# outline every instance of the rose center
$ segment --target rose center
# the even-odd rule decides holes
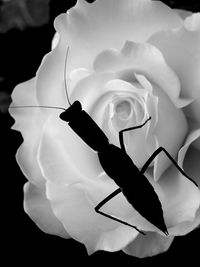
[[[118,117],[123,120],[127,120],[129,117],[131,113],[131,106],[130,102],[126,101],[122,101],[118,103],[115,107],[115,111]]]

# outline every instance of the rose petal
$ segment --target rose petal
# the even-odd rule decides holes
[[[40,168],[38,164],[36,156],[37,154],[42,127],[47,117],[45,113],[41,109],[37,108],[19,108],[15,109],[10,108],[9,111],[12,116],[15,120],[15,124],[11,128],[20,131],[24,139],[24,141],[18,150],[16,156],[17,161],[24,175],[33,183],[39,186],[44,183]],[[21,106],[38,105],[35,95],[35,78],[18,85],[13,91],[12,96],[13,101],[10,107],[15,106]]]
[[[35,94],[35,77],[25,82],[18,84],[14,89],[11,95],[12,99],[16,106],[17,105],[26,105],[37,104]],[[10,110],[10,112],[14,112],[14,110]],[[11,106],[14,105],[13,103]]]
[[[73,89],[78,83],[79,82],[85,78],[93,74],[93,72],[88,70],[88,69],[83,68],[80,68],[73,70],[68,77],[69,77],[68,82],[69,86],[68,84],[68,94],[70,95],[72,91],[72,87]]]
[[[43,137],[40,144],[39,157],[39,161],[41,166],[42,172],[45,178],[45,179],[59,183],[69,184],[74,182],[75,181],[79,181],[83,178],[73,165],[73,162],[72,162],[70,157],[63,148],[63,147],[60,142],[58,142],[54,139],[50,137],[47,135],[43,135]]]
[[[105,85],[111,80],[117,78],[116,74],[114,73],[102,73],[100,74],[95,72],[90,75],[82,79],[76,84],[70,97],[71,101],[79,100],[80,101],[83,108],[83,109],[89,113],[91,112],[91,110],[104,94],[108,93],[108,89]]]
[[[86,182],[87,183],[76,183],[69,186],[48,181],[47,184],[47,194],[48,198],[51,202],[54,212],[59,219],[63,222],[68,233],[75,239],[85,244],[90,254],[91,253],[99,249],[114,251],[121,249],[133,240],[138,234],[136,230],[118,223],[95,212],[94,207],[107,196],[117,188],[116,184],[104,174],[102,175]],[[104,205],[101,209],[103,211],[136,226],[145,231],[158,231],[158,229],[141,216],[127,201],[121,193]]]
[[[183,167],[185,171],[198,185],[200,188],[200,168],[199,164],[200,156],[200,151],[191,145],[188,149],[187,143],[180,152],[180,157],[179,159],[181,167],[183,164]]]
[[[196,149],[200,150],[200,137],[198,138],[197,138],[193,144],[193,145]]]
[[[49,54],[45,55],[39,68],[36,75],[36,94],[39,104],[45,106],[53,106],[64,107],[66,108],[70,106],[67,100],[65,89],[65,81],[66,77],[65,68],[65,61],[67,56],[67,64],[69,60],[69,52],[67,55],[68,48],[66,39],[64,35],[59,34],[59,38],[60,37],[56,46]],[[54,113],[53,109],[48,111]]]
[[[38,109],[36,108],[27,109],[23,108],[19,108],[15,109],[11,107],[14,106],[21,106],[38,105],[35,95],[35,78],[33,78],[29,80],[16,86],[13,91],[11,97],[13,102],[11,104],[9,110],[10,115],[15,119],[15,124],[11,128],[20,131],[22,131],[22,134],[31,126],[35,123],[36,119],[36,114],[38,114]]]
[[[150,257],[164,252],[168,250],[174,238],[175,237],[169,237],[163,236],[157,233],[153,233],[149,232],[146,236],[140,235],[138,235],[136,239],[123,249],[123,250],[126,254],[140,258]]]
[[[184,112],[188,118],[188,120],[194,120],[196,124],[198,128],[200,124],[200,115],[199,117],[200,111],[200,97],[198,97],[198,98],[194,100],[191,104],[184,108]]]
[[[191,144],[193,145],[200,137],[200,129],[196,129],[192,131],[191,131],[186,140],[185,139],[185,143],[180,150],[178,156],[178,164],[182,167],[184,163],[186,153]],[[199,156],[197,155],[194,157],[194,155],[190,155],[190,156],[186,162],[187,165],[188,163],[188,162],[196,164],[197,167],[199,167],[199,163],[198,163],[200,159],[200,150],[199,152]],[[191,173],[191,170],[194,168],[188,168],[188,169]],[[194,160],[190,160],[190,157],[194,158],[193,159]],[[198,178],[197,176],[196,179]],[[195,150],[194,151],[195,153]]]
[[[156,147],[155,146],[154,151],[151,151],[151,155],[155,150],[155,149],[161,146],[164,147],[173,158],[176,158],[177,154],[183,142],[187,132],[188,127],[186,119],[181,109],[177,109],[174,105],[165,94],[165,93],[154,85],[154,93],[158,98],[158,120],[156,128],[154,130],[154,135],[155,135],[154,139]],[[154,160],[154,178],[157,182],[163,172],[172,164],[168,157],[164,153],[160,153]],[[166,123],[167,120],[167,125]]]
[[[58,32],[57,31],[54,35],[54,37],[53,37],[51,46],[52,50],[56,47],[59,42],[59,39],[60,37]]]
[[[54,215],[49,202],[46,197],[44,188],[39,188],[32,184],[28,182],[24,185],[24,208],[26,212],[30,217],[37,225],[40,229],[47,233],[60,236],[64,238],[70,238],[70,237],[64,228],[62,224]]]
[[[39,142],[32,143],[30,139],[28,140],[23,142],[23,143],[19,148],[16,154],[16,158],[18,165],[19,165],[22,172],[27,179],[32,183],[40,187],[41,186],[44,184],[44,180],[45,181],[43,176],[39,165],[36,157],[39,145]]]
[[[43,136],[41,136],[39,156],[39,160],[42,171],[44,176],[49,180],[65,183],[70,183],[84,179],[92,179],[97,176],[102,172],[102,168],[98,160],[96,153],[88,146],[84,142],[68,125],[68,124],[62,121],[55,116],[52,116],[45,125],[44,130]]]
[[[200,151],[197,149],[193,147],[194,142],[199,138],[199,130],[194,130],[196,131],[191,132],[187,139],[186,140],[185,144],[181,149],[179,153],[179,164],[181,167],[182,165],[184,170],[190,178],[191,177],[198,185],[200,189],[200,163],[199,165],[200,157]],[[196,213],[195,217],[192,221],[184,222],[178,225],[171,228],[171,234],[176,233],[176,235],[182,235],[186,234],[190,232],[197,227],[199,227],[200,223],[200,207]]]
[[[155,46],[162,52],[164,56],[166,61],[169,65],[177,74],[180,80],[181,84],[181,95],[186,98],[194,99],[199,98],[200,94],[199,87],[200,80],[199,76],[200,62],[199,58],[200,50],[200,31],[197,30],[198,26],[198,20],[199,15],[193,15],[187,18],[185,23],[185,27],[182,27],[176,30],[162,32],[154,34],[148,41]],[[198,116],[196,119],[198,120]]]
[[[196,31],[200,30],[200,13],[196,13],[192,14],[193,15],[187,17],[184,22],[184,25],[187,30],[192,31]]]
[[[184,19],[189,16],[192,15],[192,12],[187,10],[176,9],[172,9],[183,19]]]
[[[195,218],[192,220],[186,221],[179,224],[175,226],[170,228],[169,230],[172,236],[173,235],[178,236],[185,235],[196,229],[200,227],[200,208],[199,208],[196,213]]]
[[[124,134],[124,140],[127,145],[127,152],[137,166],[140,167],[144,164],[147,159],[149,155],[147,153],[146,148],[146,144],[145,142],[141,142],[141,140],[145,140],[146,133],[148,125],[145,125],[143,128],[138,131],[131,131]],[[140,95],[144,96],[148,93],[142,88],[138,89],[138,88],[131,84],[127,82],[120,80],[114,79],[116,80],[112,80],[106,84],[106,87],[110,93],[110,91],[115,91],[115,90],[121,94],[124,92],[127,97],[133,98],[133,94],[136,93],[135,98],[139,100]],[[137,121],[137,125],[143,123],[144,119],[141,121]],[[143,153],[135,153],[139,151],[143,151]],[[119,140],[117,143],[118,147],[119,145]]]
[[[186,230],[180,233],[179,225],[186,222],[190,221],[192,225],[192,223],[195,219],[195,215],[200,205],[200,191],[195,184],[181,174],[175,166],[171,166],[162,176],[157,183],[152,180],[150,180],[155,190],[159,197],[162,204],[166,224],[168,228],[169,235],[182,235],[186,234]],[[148,173],[146,175],[148,178]]]
[[[144,42],[154,33],[158,31],[174,28],[182,25],[182,21],[178,15],[171,9],[164,4],[158,1],[136,0],[135,1],[129,0],[110,0],[96,1],[89,5],[86,1],[78,0],[76,5],[65,14],[60,15],[55,22],[55,27],[65,38],[69,38],[72,44],[71,51],[73,58],[72,69],[79,67],[83,67],[90,68],[94,57],[102,50],[108,47],[111,47],[119,49],[123,44],[124,40],[130,40],[138,42]]]
[[[150,121],[151,126],[149,129],[149,133],[152,129],[152,132],[156,126],[158,122],[158,104],[159,100],[158,97],[153,94],[153,87],[151,84],[144,75],[139,74],[135,74],[136,79],[137,79],[140,84],[148,93],[145,98],[145,105],[149,116],[150,114],[151,116],[151,123]]]
[[[110,49],[106,50],[99,54],[96,58],[93,66],[96,72],[107,71],[119,71],[125,69],[133,69],[133,72],[140,73],[146,76],[149,81],[153,82],[159,86],[170,98],[175,105],[178,100],[178,98],[180,91],[180,83],[177,76],[172,70],[166,63],[160,51],[155,47],[146,43],[144,44],[127,41],[126,42],[120,53],[118,50]]]
[[[125,197],[121,192],[120,194],[119,194],[113,198],[102,207],[101,210],[120,219],[133,225],[144,231],[153,231],[160,232],[160,230],[153,225],[138,213],[133,206],[129,204]],[[116,184],[104,173],[102,173],[102,175],[98,177],[98,180],[93,180],[87,181],[84,186],[88,198],[90,202],[94,207],[98,204],[117,188]]]
[[[48,182],[47,185],[47,195],[50,200],[55,214],[61,220],[67,231],[72,237],[80,242],[84,243],[87,249],[89,254],[91,254],[97,250],[117,251],[121,249],[125,246],[137,236],[137,231],[129,227],[122,225],[99,214],[94,211],[94,207],[89,201],[86,195],[83,184],[74,184],[70,186],[62,186],[54,183]],[[101,190],[101,188],[97,190]]]

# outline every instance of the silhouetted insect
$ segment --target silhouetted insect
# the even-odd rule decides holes
[[[164,221],[162,207],[159,199],[154,189],[144,174],[147,169],[156,156],[162,151],[166,154],[166,155],[178,169],[182,174],[197,185],[178,165],[174,159],[170,155],[163,147],[159,147],[150,157],[143,166],[140,171],[126,152],[123,137],[123,133],[129,131],[141,128],[152,118],[150,116],[143,124],[136,126],[124,129],[119,132],[119,140],[121,148],[109,143],[109,141],[105,134],[89,115],[83,110],[80,102],[76,101],[72,104],[70,103],[67,90],[67,83],[64,71],[65,91],[66,95],[69,105],[70,105],[68,109],[46,106],[13,106],[10,108],[36,107],[51,108],[65,110],[60,114],[60,118],[68,123],[68,124],[79,137],[92,149],[96,151],[101,165],[106,174],[120,187],[103,200],[94,208],[96,212],[102,215],[118,222],[134,228],[140,233],[145,234],[135,226],[128,223],[122,220],[100,211],[100,208],[110,200],[120,193],[123,193],[128,202],[145,218],[168,236],[168,232]],[[66,65],[69,48],[68,46],[65,62],[64,70],[66,71]]]

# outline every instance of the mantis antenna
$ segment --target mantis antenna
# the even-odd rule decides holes
[[[65,110],[63,111],[67,110],[65,108],[50,106],[42,106],[38,105],[40,106],[12,106],[8,108],[43,108],[50,109],[54,109]]]
[[[68,92],[67,87],[68,89],[66,75],[67,71],[66,73],[67,67],[67,62],[69,51],[69,45],[66,52],[65,62],[64,67],[64,79],[65,91],[67,99],[68,102],[71,107],[71,104],[69,100]]]
[[[66,52],[66,54],[64,68],[64,80],[65,92],[67,99],[68,102],[71,107],[71,104],[69,100],[68,92],[67,87],[68,89],[66,76],[67,62],[69,50],[69,45]],[[37,106],[32,105],[30,106],[12,106],[9,108],[33,108],[37,107],[40,108],[53,109],[66,110],[66,109],[61,107],[45,106],[39,106],[41,105]]]

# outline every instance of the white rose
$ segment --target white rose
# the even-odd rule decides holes
[[[84,1],[78,1],[75,7],[57,17],[55,23],[57,41],[54,40],[53,50],[45,56],[35,78],[17,86],[12,95],[14,105],[35,105],[68,107],[63,79],[64,65],[67,47],[70,47],[67,63],[68,94],[71,102],[79,100],[83,107],[103,130],[112,143],[119,146],[118,134],[121,129],[141,124],[151,115],[152,119],[143,128],[125,133],[125,144],[128,153],[139,169],[159,146],[164,147],[186,172],[200,185],[199,173],[200,149],[200,122],[199,118],[200,104],[199,76],[200,58],[200,14],[194,14],[183,20],[177,13],[158,1],[140,0],[98,0],[91,4]],[[94,207],[118,186],[104,173],[96,155],[65,122],[60,120],[58,109],[10,109],[10,113],[15,119],[14,129],[22,133],[24,140],[17,153],[17,161],[29,181],[25,186],[25,210],[41,229],[46,232],[67,238],[71,237],[84,244],[89,254],[99,250],[113,251],[122,250],[128,254],[140,257],[152,256],[167,250],[173,241],[174,236],[185,235],[197,227],[200,222],[200,191],[193,183],[180,173],[164,153],[159,154],[145,173],[158,195],[162,205],[166,225],[169,233],[168,238],[143,217],[129,204],[121,193],[101,208],[106,212],[134,225],[148,234],[144,236],[133,229],[96,213]]]

